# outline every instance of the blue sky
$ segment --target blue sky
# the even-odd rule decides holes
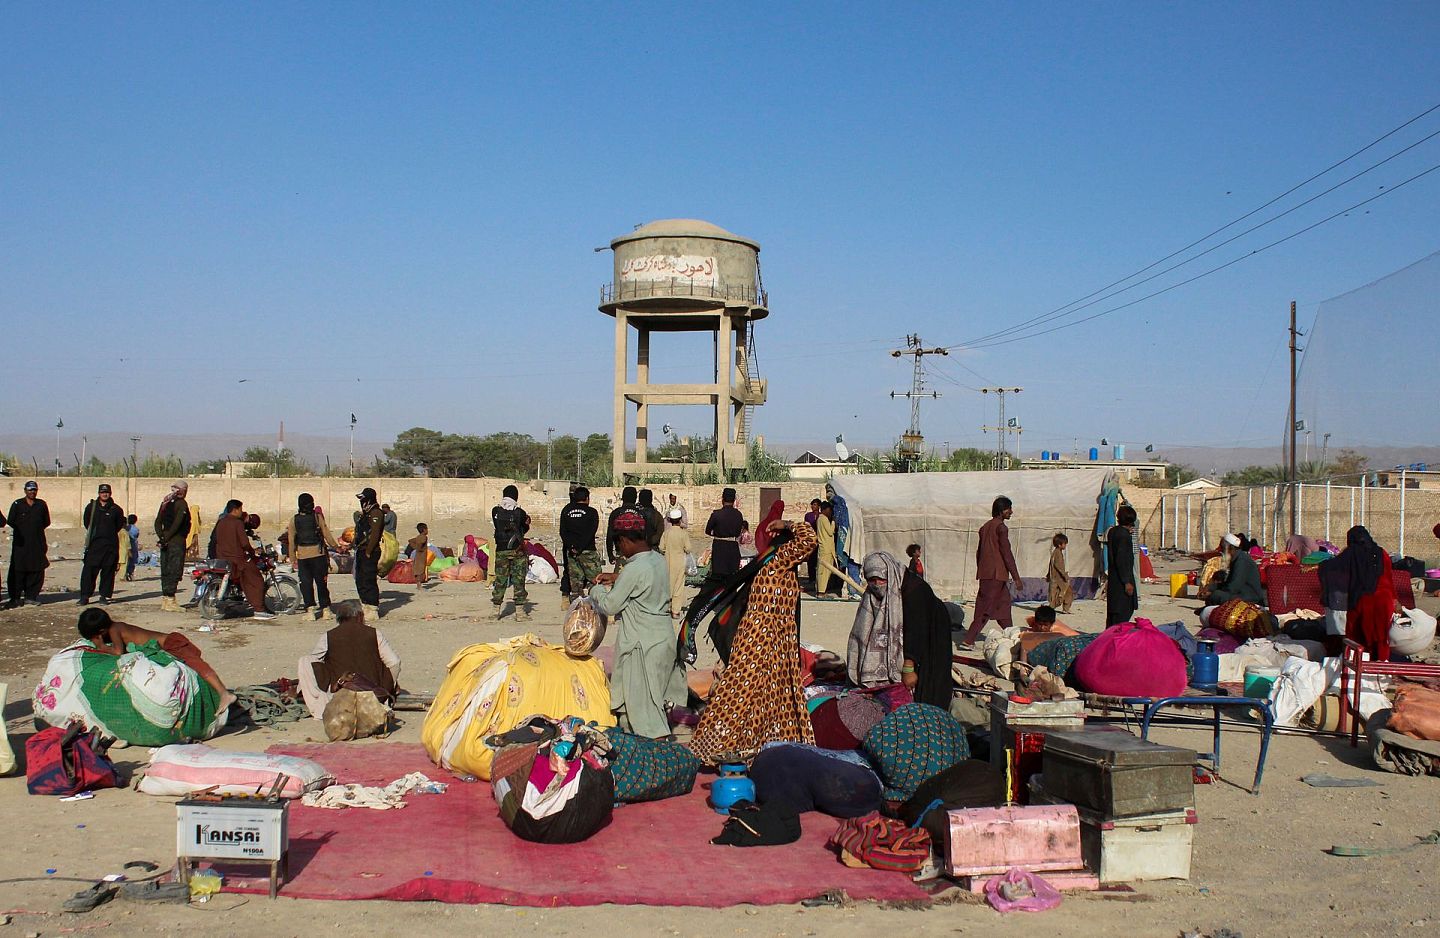
[[[1440,101],[1440,6],[1433,4],[654,4],[594,5],[169,4],[0,7],[0,317],[9,325],[0,433],[44,433],[61,413],[74,432],[239,430],[343,433],[354,410],[362,437],[383,440],[416,423],[453,432],[609,431],[612,324],[594,307],[611,258],[591,249],[655,217],[701,217],[759,241],[772,312],[756,335],[772,402],[760,410],[759,430],[775,441],[888,443],[904,428],[909,368],[886,354],[910,331],[932,344],[960,344],[1077,299],[1221,226]],[[930,442],[980,446],[994,404],[964,386],[1019,385],[1025,450],[1119,439],[1138,444],[1266,445],[1277,441],[1284,414],[1284,319],[1292,297],[1307,320],[1319,303],[1440,251],[1440,171],[1357,212],[1186,287],[1055,335],[952,354],[932,383],[945,396],[923,408]],[[1439,137],[1313,204],[1150,285],[1157,288],[1263,245],[1440,162]],[[1332,444],[1433,442],[1440,429],[1407,419],[1335,428]],[[1440,128],[1440,110],[1270,211],[1278,211]],[[699,410],[663,415],[685,431],[704,429]],[[1434,368],[1411,391],[1436,399]],[[671,355],[706,354],[705,346],[676,340]]]

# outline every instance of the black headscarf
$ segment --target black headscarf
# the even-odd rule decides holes
[[[1347,533],[1347,545],[1339,555],[1318,565],[1324,603],[1330,609],[1348,611],[1355,608],[1359,599],[1373,592],[1377,586],[1384,568],[1385,553],[1374,541],[1365,526],[1354,526]]]

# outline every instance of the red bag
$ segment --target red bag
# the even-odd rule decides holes
[[[47,727],[28,739],[26,743],[27,785],[30,794],[68,796],[89,790],[118,787],[115,767],[106,754],[111,740],[104,739],[99,730],[89,730],[83,723],[75,722],[65,728]]]
[[[1186,659],[1178,644],[1156,628],[1150,620],[1141,618],[1133,622],[1116,625],[1106,629],[1079,654],[1073,667],[1078,685],[1086,691],[1109,696],[1162,698],[1182,695],[1186,686]]]
[[[844,819],[829,840],[829,845],[875,869],[914,873],[923,867],[931,852],[931,836],[924,828],[911,828],[896,820],[872,812],[863,817]]]

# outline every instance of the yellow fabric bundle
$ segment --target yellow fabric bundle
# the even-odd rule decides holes
[[[563,647],[545,642],[532,633],[501,642],[469,645],[458,652],[449,663],[446,676],[427,715],[422,730],[422,742],[431,759],[447,770],[489,780],[494,751],[483,742],[488,735],[509,731],[530,716],[538,714],[558,719],[572,715],[608,728],[616,723],[609,709],[610,692],[602,664],[594,658],[575,659],[567,655]]]
[[[400,553],[400,546],[395,536],[387,531],[383,533],[380,543],[380,553],[378,561],[378,575],[382,577],[387,576],[390,570],[396,562]]]

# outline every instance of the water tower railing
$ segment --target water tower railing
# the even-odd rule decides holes
[[[630,300],[677,297],[710,299],[739,302],[768,308],[768,297],[765,291],[750,286],[719,285],[682,278],[673,278],[668,280],[639,281],[601,284],[599,301],[602,305]]]

